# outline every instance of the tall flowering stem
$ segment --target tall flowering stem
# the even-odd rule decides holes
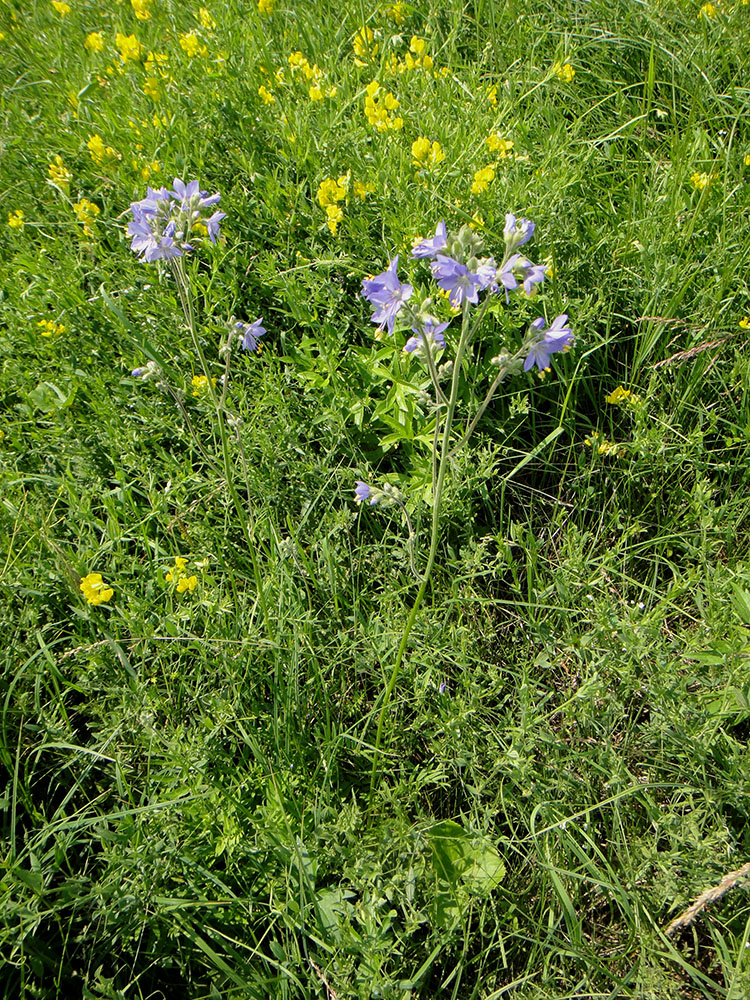
[[[417,307],[411,301],[414,290],[411,284],[402,283],[397,275],[398,256],[393,259],[385,273],[363,280],[362,293],[373,308],[372,320],[392,335],[397,325],[407,325],[416,336],[409,339],[404,350],[410,353],[417,351],[426,363],[435,393],[436,422],[432,458],[432,513],[429,547],[424,572],[407,618],[391,672],[381,697],[370,778],[369,802],[371,811],[378,783],[386,716],[402,667],[411,632],[424,599],[437,556],[442,498],[450,461],[470,437],[502,381],[510,374],[531,370],[535,365],[541,374],[549,368],[551,354],[568,350],[574,338],[565,315],[558,316],[548,328],[541,317],[531,323],[518,350],[492,359],[498,370],[483,400],[458,441],[451,446],[463,362],[469,348],[484,319],[493,298],[503,295],[508,305],[512,291],[531,297],[544,280],[548,270],[516,252],[534,235],[534,223],[508,213],[503,234],[505,249],[500,265],[491,257],[480,257],[483,241],[467,226],[455,236],[448,233],[444,222],[439,223],[433,238],[419,241],[412,250],[413,259],[430,259],[432,275],[454,309],[461,312],[462,322],[447,396],[442,389],[433,351],[445,348],[444,332],[450,322],[440,323],[429,313],[430,298]],[[387,498],[386,489],[378,490],[359,480],[354,499],[375,504]]]
[[[226,405],[231,348],[228,344],[222,392],[219,396],[198,332],[192,292],[185,262],[186,255],[194,250],[194,243],[205,238],[216,244],[221,221],[227,216],[216,207],[221,199],[218,193],[211,195],[201,190],[197,179],[186,183],[175,177],[172,189],[162,188],[156,190],[149,187],[145,198],[131,204],[132,220],[128,226],[132,249],[147,262],[163,261],[168,265],[174,279],[183,314],[203,373],[202,379],[216,412],[221,448],[223,475],[250,553],[258,600],[269,637],[273,640],[274,636],[265,598],[255,544],[250,498],[244,504],[239,495],[235,483],[227,430],[229,416]],[[265,332],[256,321],[246,332],[246,347],[257,348],[256,337]],[[148,374],[147,369],[136,369],[133,374],[143,376]]]
[[[370,805],[372,806],[378,778],[378,769],[386,714],[400,673],[409,638],[424,598],[435,562],[439,535],[440,513],[441,502],[450,455],[450,441],[458,395],[461,367],[472,331],[470,304],[466,298],[463,303],[462,328],[453,368],[450,391],[447,401],[442,436],[442,441],[434,488],[430,541],[427,562],[418,591],[405,625],[391,675],[384,691],[377,726],[370,782]]]
[[[206,386],[217,415],[222,457],[223,473],[244,537],[248,543],[257,595],[266,629],[272,640],[274,635],[268,611],[255,545],[251,508],[249,502],[245,505],[237,492],[227,430],[226,394],[228,386],[229,353],[227,360],[221,395],[217,391],[206,356],[199,338],[196,324],[192,293],[183,258],[170,259],[170,266],[175,282],[188,329],[206,381]]]

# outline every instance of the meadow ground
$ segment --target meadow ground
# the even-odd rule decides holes
[[[748,471],[750,454],[750,4],[667,0],[362,2],[111,0],[4,0],[0,8],[1,500],[2,586],[0,993],[7,998],[225,998],[360,998],[741,1000],[750,995],[750,898],[740,883],[672,934],[664,928],[706,889],[750,861],[750,588]],[[537,223],[524,252],[548,270],[529,295],[495,296],[456,376],[456,442],[492,378],[491,358],[525,349],[531,320],[569,314],[573,349],[503,381],[469,443],[447,462],[434,566],[389,702],[385,696],[427,555],[434,481],[432,384],[420,352],[403,352],[408,330],[376,335],[361,283],[399,253],[399,274],[448,326],[441,365],[454,359],[461,325],[411,246],[443,220],[501,260],[508,211]],[[129,204],[176,177],[220,194],[224,219],[202,228],[178,265],[139,258],[131,249]],[[412,547],[400,505],[355,503],[355,481],[399,490],[418,539]],[[223,350],[230,318],[266,328],[258,350]],[[195,302],[193,331],[180,309],[183,292]]]

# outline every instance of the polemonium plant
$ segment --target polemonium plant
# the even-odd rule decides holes
[[[432,466],[432,513],[429,546],[424,569],[419,573],[420,585],[410,611],[382,700],[378,719],[371,777],[371,800],[375,792],[386,714],[400,671],[410,635],[433,569],[438,545],[441,504],[450,458],[466,443],[502,381],[510,375],[537,368],[543,374],[550,368],[552,354],[569,350],[573,343],[573,333],[566,314],[556,317],[548,327],[543,317],[536,318],[522,335],[519,348],[493,358],[492,363],[497,370],[480,406],[466,422],[459,438],[455,440],[454,427],[460,380],[465,358],[477,336],[491,302],[499,300],[510,306],[512,294],[530,298],[544,282],[548,269],[517,252],[532,239],[535,223],[508,213],[505,222],[503,255],[499,262],[494,257],[484,255],[483,239],[466,225],[456,235],[449,232],[444,221],[437,224],[434,237],[416,241],[411,255],[415,261],[428,263],[432,277],[462,321],[455,337],[450,337],[451,320],[440,322],[432,312],[432,299],[415,302],[414,285],[398,277],[398,255],[391,260],[386,271],[362,281],[362,295],[372,308],[372,321],[391,335],[402,329],[410,333],[403,351],[422,358],[430,375],[434,396],[432,403],[436,415],[435,438]],[[354,499],[371,506],[381,503],[387,491],[357,480]],[[437,366],[437,354],[453,349],[453,357]],[[440,379],[449,375],[450,385],[444,391]],[[410,541],[414,534],[409,523]]]
[[[250,496],[243,500],[237,492],[229,445],[229,433],[238,424],[227,408],[227,395],[232,348],[236,342],[246,351],[257,352],[259,339],[266,333],[261,317],[250,324],[233,318],[228,325],[228,336],[220,352],[226,364],[220,392],[199,338],[194,301],[185,259],[205,238],[215,245],[220,233],[220,225],[227,215],[218,209],[220,193],[209,194],[201,189],[197,179],[187,182],[175,177],[172,189],[148,187],[145,198],[131,203],[132,220],[128,225],[132,250],[147,263],[162,262],[169,268],[175,281],[184,317],[203,373],[201,381],[216,411],[223,464],[223,475],[249,549],[259,601],[267,629],[271,630],[271,621],[267,612],[257,556],[255,549]],[[187,424],[201,452],[210,464],[214,464],[194,431],[188,414],[177,393],[172,392],[165,375],[153,361],[134,369],[131,375],[143,381],[154,380],[171,393],[180,406]]]

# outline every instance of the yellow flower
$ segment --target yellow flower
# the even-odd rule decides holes
[[[194,375],[191,380],[192,390],[192,395],[195,397],[199,397],[208,391],[208,378],[204,375]],[[216,378],[212,378],[211,382],[215,387],[216,383]]]
[[[494,86],[489,87],[486,93],[486,95],[488,102],[491,106],[496,107],[498,102],[497,95],[497,85],[492,85]]]
[[[610,394],[605,397],[605,403],[612,405],[620,405],[626,402],[631,398],[632,394],[631,390],[626,389],[621,386],[617,386]]]
[[[345,175],[336,180],[329,178],[325,179],[320,183],[317,196],[320,205],[324,208],[333,204],[346,198],[349,176]]]
[[[63,333],[66,328],[64,324],[56,324],[55,322],[47,320],[40,320],[37,325],[41,330],[43,337],[48,338]]]
[[[149,77],[144,81],[143,90],[144,94],[154,101],[158,101],[160,97],[160,93],[158,81],[154,77]]]
[[[306,73],[310,68],[309,63],[305,56],[299,51],[295,51],[289,54],[288,60],[291,71],[299,70]]]
[[[198,36],[193,31],[180,36],[180,46],[185,51],[189,58],[194,58],[197,54],[203,57],[207,56],[208,52],[206,46],[202,44]]]
[[[365,114],[369,123],[379,131],[384,131],[388,129],[399,129],[403,127],[403,119],[394,117],[392,113],[399,105],[398,99],[389,91],[383,91],[374,79],[366,88],[365,107]]]
[[[499,133],[492,133],[487,137],[486,142],[490,151],[498,153],[501,160],[506,159],[513,148],[514,144],[512,140],[508,140],[500,137]]]
[[[744,163],[746,166],[750,166],[750,154],[746,154],[744,158]]]
[[[265,86],[261,85],[258,89],[258,93],[262,100],[264,104],[274,103],[275,99],[273,95]]]
[[[21,210],[16,210],[12,213],[9,213],[7,223],[10,228],[16,230],[20,230],[24,228],[24,214]]]
[[[402,2],[396,2],[385,10],[386,15],[391,17],[396,24],[401,24],[405,21],[406,8],[406,4]]]
[[[267,15],[271,14],[273,10],[274,0],[258,0],[258,10],[261,15]]]
[[[93,235],[93,224],[96,218],[100,213],[99,206],[85,198],[81,198],[73,207],[79,221],[83,226],[83,232],[87,235]]]
[[[113,589],[103,582],[101,574],[97,573],[91,573],[80,580],[80,588],[87,600],[88,604],[96,606],[110,600],[114,593]]]
[[[104,50],[104,42],[102,32],[90,32],[87,36],[84,42],[84,46],[87,51],[91,53],[100,52]]]
[[[93,134],[87,142],[87,147],[95,164],[99,165],[103,164],[106,159],[117,159],[121,157],[112,147],[106,146],[101,138],[98,134]]]
[[[343,220],[343,212],[340,206],[336,204],[330,204],[326,206],[327,222],[328,227],[332,234],[336,236],[338,224]]]
[[[150,6],[151,0],[131,0],[131,5],[135,13],[137,19],[144,21],[151,18]]]
[[[378,43],[374,43],[374,33],[369,27],[365,26],[358,31],[354,36],[352,40],[352,45],[355,55],[355,64],[363,67],[369,59],[377,55],[379,47]]]
[[[144,64],[145,72],[150,76],[161,76],[164,80],[169,76],[165,68],[168,61],[168,56],[163,53],[156,53],[150,50]]]
[[[553,71],[561,81],[568,83],[572,82],[576,72],[570,63],[566,62],[562,64],[559,62],[555,62],[553,66]]]
[[[176,565],[165,574],[165,581],[170,583],[175,581],[177,585],[176,589],[178,593],[193,592],[196,587],[198,582],[197,577],[193,575],[189,576],[185,570],[188,563],[187,558],[176,556],[174,561]],[[206,564],[198,564],[201,568],[205,568]]]
[[[717,173],[696,172],[691,175],[690,180],[695,190],[703,190],[713,182],[718,177]]]
[[[353,187],[354,195],[364,201],[366,198],[367,194],[374,192],[374,187],[370,184],[365,184],[362,182],[356,181]]]
[[[51,183],[59,188],[67,194],[69,191],[72,174],[65,166],[61,157],[58,153],[55,157],[53,162],[49,164],[48,171],[49,179]]]
[[[116,45],[119,51],[120,57],[123,62],[136,61],[140,59],[142,49],[139,41],[133,34],[126,36],[118,31],[116,35]]]
[[[493,165],[489,165],[475,172],[471,189],[472,194],[479,194],[484,192],[495,177],[495,170]]]
[[[152,174],[161,172],[161,166],[158,160],[154,159],[149,163],[144,164],[140,169],[140,174],[143,180],[147,181],[151,178]]]
[[[61,1],[63,0],[52,0],[52,5],[61,16],[66,16],[71,10],[71,6],[67,3]]]
[[[310,100],[314,102],[322,101],[324,97],[323,93],[319,86],[313,84],[308,91]]]
[[[746,316],[739,322],[739,327],[746,330],[750,329],[750,317]]]
[[[699,11],[699,18],[703,18],[710,19],[716,17],[717,13],[717,9],[715,5],[709,2],[702,5]]]
[[[431,169],[435,167],[446,158],[439,141],[431,141],[425,137],[421,136],[412,144],[411,150],[414,162],[417,167],[424,167]]]
[[[206,7],[200,7],[198,16],[202,27],[209,32],[217,26],[215,21]]]

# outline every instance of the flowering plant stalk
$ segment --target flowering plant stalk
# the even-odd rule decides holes
[[[482,240],[467,226],[454,236],[448,233],[444,221],[438,224],[434,238],[419,241],[412,250],[413,259],[429,259],[432,275],[455,311],[460,309],[461,327],[453,361],[439,367],[450,374],[450,386],[447,393],[442,389],[435,353],[445,349],[449,321],[441,323],[431,314],[432,302],[428,298],[417,308],[412,303],[414,287],[397,278],[398,255],[383,274],[363,280],[362,295],[373,307],[372,320],[392,335],[397,322],[407,325],[413,334],[403,349],[410,353],[418,352],[423,358],[433,386],[436,417],[432,462],[432,514],[428,554],[418,590],[406,621],[390,677],[383,691],[377,725],[370,782],[370,807],[377,787],[385,718],[397,682],[409,640],[435,565],[439,536],[441,503],[450,461],[469,439],[500,385],[508,375],[535,367],[543,374],[550,368],[550,355],[571,348],[573,333],[567,325],[567,315],[558,316],[547,329],[542,316],[531,323],[519,349],[492,359],[498,370],[483,400],[458,441],[452,444],[462,365],[492,301],[502,294],[509,305],[511,292],[521,292],[529,298],[545,278],[547,270],[516,251],[533,236],[534,223],[508,213],[504,232],[505,252],[499,265],[492,257],[482,257]],[[379,490],[359,480],[354,499],[375,504],[386,496],[386,488]]]
[[[193,297],[185,260],[195,241],[207,237],[214,244],[219,234],[219,224],[227,215],[218,210],[208,213],[220,200],[220,194],[209,195],[201,191],[197,179],[187,184],[175,177],[172,190],[148,188],[146,198],[131,204],[133,219],[127,227],[132,239],[131,248],[148,262],[165,261],[174,279],[181,307],[203,375],[197,379],[207,392],[216,413],[222,457],[222,472],[245,539],[248,545],[259,603],[268,635],[273,637],[257,555],[250,496],[243,502],[236,487],[230,450],[228,428],[237,425],[226,404],[233,341],[239,340],[244,349],[257,351],[258,339],[266,332],[259,319],[252,324],[230,321],[228,339],[221,350],[226,364],[220,394],[199,337]],[[162,374],[153,361],[144,367],[135,369],[132,375],[143,378],[162,378]],[[199,451],[206,457],[206,451],[198,440]],[[188,428],[194,433],[188,417]]]

